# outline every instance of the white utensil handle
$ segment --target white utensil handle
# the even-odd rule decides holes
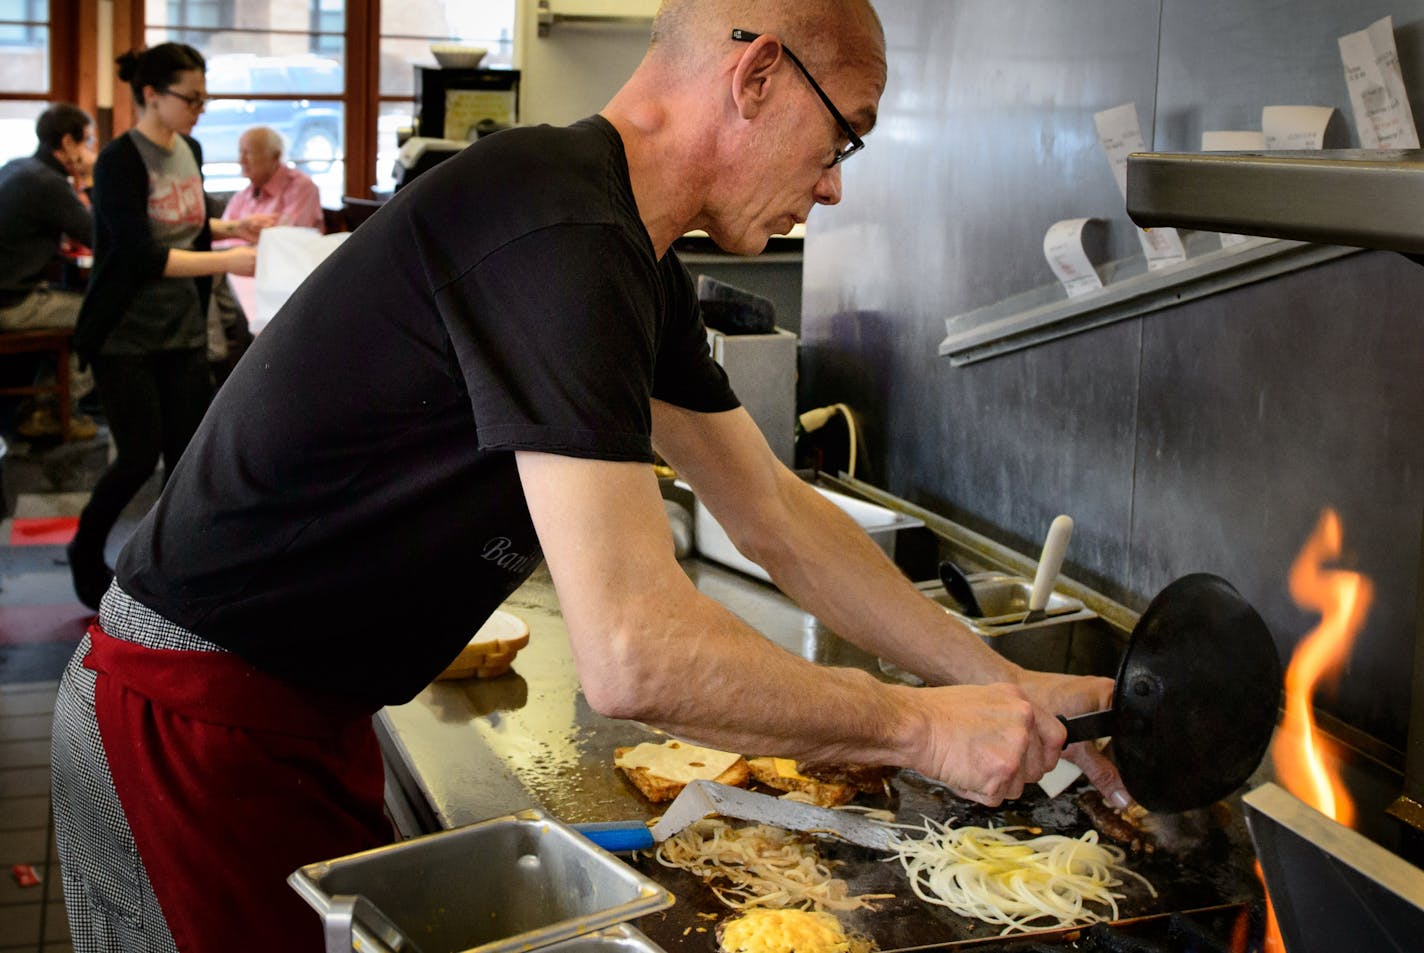
[[[1059,515],[1051,524],[1038,565],[1029,601],[1029,611],[1035,611],[1045,608],[1061,568],[1074,525],[1072,518],[1066,515]]]

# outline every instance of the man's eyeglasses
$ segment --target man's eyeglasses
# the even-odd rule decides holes
[[[798,57],[783,43],[782,50],[803,75],[850,143],[844,150],[837,149],[829,166],[833,167],[864,148],[864,143],[847,120],[816,81]],[[731,30],[731,39],[740,42],[752,42],[762,34],[736,28]]]
[[[196,95],[185,94],[169,88],[163,88],[157,91],[161,94],[169,95],[182,101],[191,109],[200,109],[205,107],[208,103],[212,101],[212,97],[200,94]]]

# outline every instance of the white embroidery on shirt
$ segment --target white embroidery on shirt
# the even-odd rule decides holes
[[[485,543],[480,558],[493,562],[501,568],[513,573],[522,573],[530,569],[539,560],[537,556],[520,554],[512,549],[513,541],[506,537],[495,537]]]

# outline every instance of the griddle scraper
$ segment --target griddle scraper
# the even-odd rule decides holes
[[[573,825],[574,829],[605,849],[615,852],[649,849],[705,817],[718,816],[754,822],[806,833],[820,833],[876,850],[889,851],[900,835],[892,828],[851,812],[839,811],[750,791],[706,780],[696,780],[689,783],[672,802],[664,816],[650,827],[639,821]]]

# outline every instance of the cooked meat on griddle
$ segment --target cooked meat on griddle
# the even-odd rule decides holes
[[[859,793],[879,793],[887,790],[888,780],[894,769],[885,767],[840,763],[802,764],[790,759],[769,757],[751,758],[748,763],[753,777],[760,783],[776,790],[801,793],[818,805],[832,807],[847,803]]]
[[[1107,804],[1097,790],[1090,790],[1077,797],[1077,803],[1088,815],[1093,825],[1100,833],[1128,847],[1135,852],[1153,853],[1157,847],[1154,836],[1145,823],[1148,813],[1145,808],[1134,804],[1125,811],[1120,811]]]

